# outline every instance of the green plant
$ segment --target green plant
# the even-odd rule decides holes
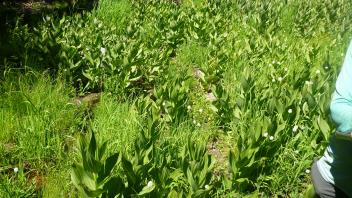
[[[111,177],[111,172],[117,162],[119,156],[117,153],[108,157],[104,157],[107,145],[107,142],[102,143],[101,145],[97,143],[95,138],[94,133],[91,133],[91,137],[89,141],[84,137],[81,137],[79,142],[80,144],[80,153],[82,161],[81,163],[74,163],[72,167],[71,178],[72,182],[82,195],[90,197],[96,197],[104,193],[109,195],[113,192],[107,187],[113,182],[115,182],[114,178]],[[115,189],[119,188],[118,184]]]
[[[166,153],[157,149],[158,131],[157,133],[158,121],[149,122],[145,130],[141,131],[139,136],[134,143],[134,148],[132,154],[122,154],[116,153],[105,159],[104,154],[107,145],[107,141],[100,145],[96,143],[94,133],[92,133],[89,144],[85,137],[79,140],[80,146],[81,162],[73,164],[72,171],[72,180],[79,192],[88,197],[125,196],[135,196],[140,195],[153,197],[157,196],[159,197],[175,194],[200,197],[211,194],[214,180],[212,173],[214,164],[211,158],[206,152],[206,148],[193,145],[190,140],[179,155],[174,155],[175,148],[167,148]],[[119,169],[116,174],[112,174],[111,170],[117,165]],[[175,193],[180,190],[182,192]]]
[[[274,0],[269,2],[237,0],[211,1],[196,1],[156,0],[148,1],[102,0],[96,9],[63,16],[43,16],[43,20],[34,27],[23,25],[20,21],[11,32],[10,41],[13,50],[9,49],[0,64],[12,67],[20,77],[8,78],[2,75],[0,86],[0,133],[0,170],[28,164],[31,168],[24,168],[23,181],[1,172],[6,188],[16,195],[41,194],[43,190],[27,183],[40,175],[53,179],[52,169],[64,179],[75,147],[71,144],[77,131],[85,131],[91,126],[99,139],[110,140],[106,153],[119,153],[119,158],[106,180],[110,182],[96,182],[97,177],[88,177],[94,184],[91,188],[101,196],[113,195],[154,197],[231,196],[296,197],[302,195],[310,181],[308,170],[313,157],[320,156],[334,127],[329,118],[329,103],[335,80],[351,34],[351,1],[343,0],[282,1]],[[83,95],[88,92],[104,92],[102,101],[86,115],[86,109],[77,109],[72,100],[77,95]],[[72,196],[76,195],[69,182],[62,179],[63,195]],[[50,77],[32,76],[29,67],[42,71],[48,68]],[[92,154],[97,164],[105,164],[105,157],[100,159]],[[100,175],[96,170],[87,170],[90,175]],[[110,190],[119,185],[118,191]],[[50,192],[48,184],[45,193]]]

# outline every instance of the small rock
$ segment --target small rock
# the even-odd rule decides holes
[[[101,97],[101,93],[92,93],[88,94],[84,96],[80,97],[76,97],[74,100],[74,101],[77,106],[81,106],[82,104],[86,104],[91,107],[98,103],[99,102]]]
[[[205,75],[200,69],[196,68],[197,69],[194,69],[193,73],[195,78],[200,79],[204,79]]]
[[[205,95],[207,101],[213,102],[217,100],[216,96],[211,92],[210,92]]]

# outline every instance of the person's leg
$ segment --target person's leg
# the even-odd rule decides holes
[[[335,187],[335,190],[336,198],[349,198],[346,193],[339,189],[340,188]]]
[[[316,195],[321,198],[335,198],[336,196],[335,186],[327,182],[321,175],[318,169],[317,165],[317,161],[315,161],[312,166],[311,170],[311,174],[312,180]]]

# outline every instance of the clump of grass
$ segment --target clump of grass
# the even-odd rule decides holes
[[[139,125],[140,117],[137,111],[131,104],[127,103],[120,103],[113,97],[109,95],[103,95],[102,99],[99,103],[94,110],[94,116],[95,118],[92,123],[92,127],[97,134],[100,138],[106,140],[110,140],[109,145],[109,149],[114,152],[121,151],[128,151],[131,149],[133,141],[137,137],[140,126]]]
[[[181,68],[185,67],[187,68],[191,67],[201,69],[204,71],[208,68],[207,62],[208,64],[208,56],[209,50],[205,47],[196,42],[190,42],[182,45],[179,48],[176,55],[176,59],[177,63],[181,66]]]
[[[74,127],[76,120],[75,115],[77,109],[69,96],[73,94],[73,89],[66,86],[65,82],[59,79],[54,80],[47,73],[39,74],[32,71],[28,71],[24,74],[18,71],[6,70],[2,84],[2,91],[0,99],[0,142],[3,147],[3,152],[0,153],[0,174],[1,180],[4,186],[19,185],[23,187],[21,192],[14,191],[4,188],[0,188],[0,194],[16,193],[12,195],[19,195],[23,196],[29,193],[38,194],[43,186],[43,182],[53,169],[59,169],[60,164],[66,164],[70,161],[69,154],[65,152],[65,146],[67,146],[69,137],[73,135]],[[18,174],[13,172],[14,168],[19,168]]]
[[[120,30],[123,30],[127,22],[129,17],[131,16],[132,10],[132,5],[130,1],[124,0],[115,1],[113,0],[101,0],[103,1],[99,1],[99,5],[98,9],[95,10],[95,16],[107,23],[113,25],[111,26],[116,27]]]

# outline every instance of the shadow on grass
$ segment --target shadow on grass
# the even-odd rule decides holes
[[[4,65],[10,65],[13,67],[20,68],[22,64],[18,57],[24,57],[24,47],[27,41],[20,37],[12,35],[17,23],[21,26],[28,26],[30,31],[39,25],[43,21],[43,17],[47,15],[52,15],[59,18],[66,15],[71,15],[85,11],[91,11],[97,4],[99,0],[79,0],[75,3],[74,0],[47,0],[43,1],[35,0],[0,0],[0,73],[5,69]]]

